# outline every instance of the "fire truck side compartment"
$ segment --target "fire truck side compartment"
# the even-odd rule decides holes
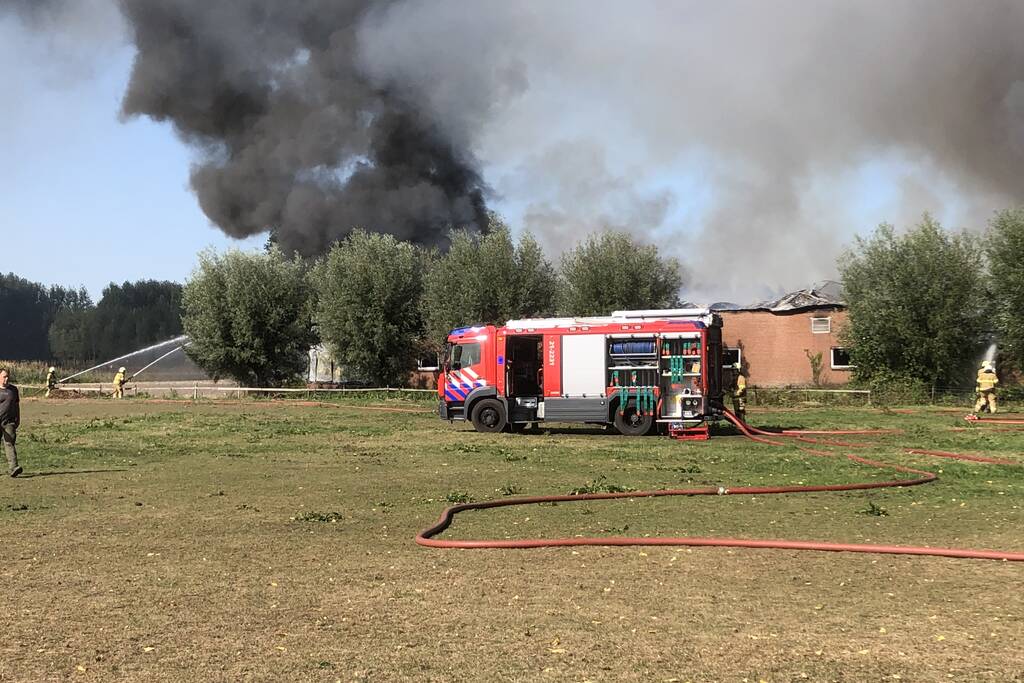
[[[608,399],[598,397],[596,398],[549,398],[545,400],[545,422],[607,422],[609,418]]]
[[[604,398],[605,390],[605,336],[601,334],[584,334],[582,335],[565,335],[562,341],[562,397],[567,398]]]

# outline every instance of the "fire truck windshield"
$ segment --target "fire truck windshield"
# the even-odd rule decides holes
[[[481,359],[481,344],[474,342],[472,343],[461,343],[452,346],[450,354],[450,366],[454,369],[475,365],[479,363]]]

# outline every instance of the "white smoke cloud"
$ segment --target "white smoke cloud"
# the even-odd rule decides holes
[[[441,123],[472,144],[504,209],[557,250],[576,240],[583,231],[624,226],[679,255],[693,273],[692,295],[745,300],[835,275],[835,258],[854,232],[869,231],[878,221],[910,222],[927,209],[958,224],[982,225],[992,210],[1023,199],[1024,123],[1024,3],[996,0],[974,4],[905,0],[884,5],[840,2],[591,2],[452,2],[402,3],[379,15],[361,33],[362,54],[372,75],[408,86]],[[890,196],[883,205],[851,191],[851,177],[874,171],[876,192]],[[686,182],[674,184],[680,165],[689,169]],[[712,198],[689,207],[693,193]],[[497,74],[515,73],[512,88]]]

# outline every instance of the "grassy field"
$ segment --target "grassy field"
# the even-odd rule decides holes
[[[684,443],[657,437],[630,439],[583,428],[485,436],[438,420],[424,403],[314,405],[278,402],[82,401],[25,400],[19,444],[26,477],[0,480],[0,680],[533,681],[1024,681],[1024,564],[858,554],[700,548],[602,547],[526,550],[437,550],[418,547],[412,539],[452,502],[624,487],[639,490],[701,486],[838,483],[892,478],[891,472],[722,435],[708,442]],[[862,408],[754,412],[751,423],[774,427],[903,429],[857,454],[940,472],[939,481],[921,486],[854,493],[643,499],[518,507],[461,514],[445,538],[714,535],[1024,550],[1024,467],[957,462],[902,453],[903,446],[995,455],[1024,463],[1024,433],[981,427],[962,432],[962,414],[921,410],[910,415]]]

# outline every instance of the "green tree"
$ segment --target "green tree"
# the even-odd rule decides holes
[[[309,348],[318,341],[313,327],[314,293],[303,264],[299,259],[287,260],[275,249],[265,253],[250,253],[231,251],[221,254],[210,251],[201,254],[199,264],[184,288],[182,299],[182,324],[192,343],[186,349],[188,356],[205,370],[215,376],[229,376],[244,384],[263,386],[279,386],[295,378],[307,366]]]
[[[990,222],[990,229],[986,243],[986,250],[989,261],[989,288],[993,295],[992,301],[994,316],[993,322],[1002,357],[1011,361],[1019,367],[1024,367],[1024,207],[1000,212]]]
[[[394,236],[356,230],[335,245],[314,269],[313,277],[318,295],[316,318],[321,337],[345,368],[379,385],[399,386],[405,384],[416,363],[421,347],[423,328],[419,305],[427,255],[411,243],[398,241]]]
[[[606,315],[615,310],[673,308],[681,304],[678,293],[683,284],[682,269],[677,259],[660,257],[656,246],[639,244],[624,232],[609,231],[590,236],[562,257],[561,272],[565,284],[560,308],[569,315]]]
[[[91,363],[97,360],[102,352],[97,337],[93,334],[95,326],[94,306],[84,309],[63,310],[57,315],[49,331],[49,341],[54,357],[61,363],[71,365],[87,362]],[[107,359],[121,354],[106,356]]]
[[[983,343],[985,292],[980,248],[967,233],[949,233],[926,213],[919,224],[903,235],[897,235],[891,225],[881,224],[870,238],[857,238],[855,244],[840,257],[839,264],[849,308],[849,321],[843,335],[850,348],[857,377],[868,380],[894,377],[924,381],[934,388],[960,386],[965,382]]]
[[[62,362],[98,360],[113,358],[181,334],[181,284],[169,281],[140,280],[119,285],[111,283],[104,289],[102,297],[95,307],[69,308],[59,314],[50,330],[50,342],[55,354]]]
[[[181,335],[181,284],[142,279],[135,283],[109,284],[103,291],[103,295],[95,306],[69,307],[57,314],[49,335],[54,355],[62,362],[96,360],[111,358]]]
[[[80,310],[92,306],[88,293],[82,288],[75,290],[57,286],[47,287],[10,273],[0,275],[0,360],[50,360],[53,356],[49,341],[49,331],[55,319],[64,311]]]
[[[482,236],[463,231],[453,231],[449,251],[433,263],[426,277],[423,300],[423,311],[429,340],[433,343],[441,342],[452,328],[467,324],[502,323],[510,318],[531,317],[554,313],[558,285],[557,274],[532,235],[525,234],[515,243],[508,228],[498,218],[493,218],[489,230]]]
[[[546,257],[542,249],[533,236],[528,232],[521,235],[516,250],[516,278],[517,300],[512,304],[510,317],[533,317],[554,314],[556,311],[559,286],[560,282],[556,269]]]

